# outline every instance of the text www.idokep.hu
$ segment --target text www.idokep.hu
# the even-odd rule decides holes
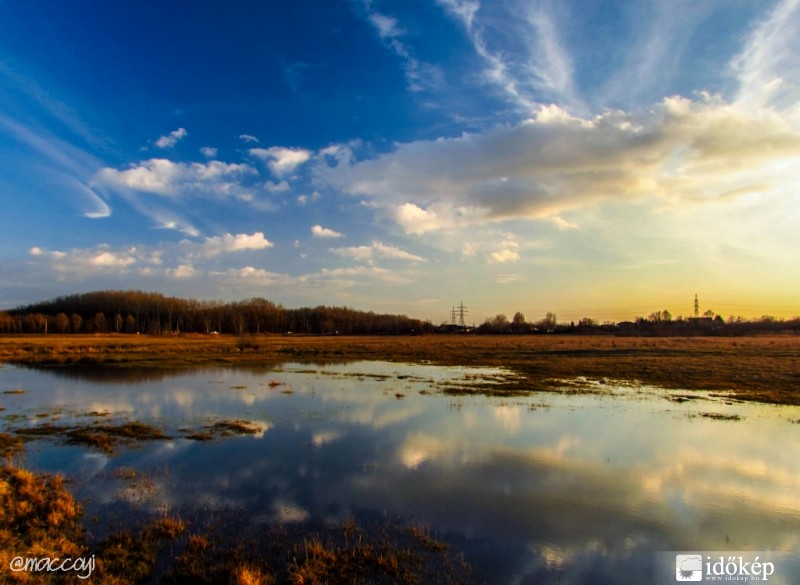
[[[86,579],[90,577],[95,568],[95,554],[88,558],[83,557],[62,559],[46,557],[26,557],[18,556],[13,558],[10,563],[10,570],[16,572],[74,572],[78,573],[76,576],[81,579]]]

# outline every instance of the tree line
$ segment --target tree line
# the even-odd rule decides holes
[[[381,314],[344,307],[328,306],[291,309],[264,298],[256,297],[240,301],[200,300],[171,297],[159,293],[136,291],[97,291],[59,297],[51,300],[20,307],[0,313],[0,333],[59,333],[63,334],[104,333],[136,334],[223,333],[240,335],[268,333],[331,334],[409,334],[423,331],[430,324],[403,315]]]
[[[800,334],[800,317],[783,319],[768,315],[752,318],[732,315],[725,319],[711,310],[706,311],[701,317],[675,317],[667,310],[653,311],[648,317],[640,316],[631,321],[601,323],[589,317],[567,323],[559,322],[555,313],[548,312],[543,319],[533,322],[527,322],[522,312],[516,312],[510,321],[504,313],[486,319],[475,331],[480,334],[538,334],[545,333],[568,334],[604,334],[640,336],[672,336],[715,335],[730,336],[766,333],[791,333]]]

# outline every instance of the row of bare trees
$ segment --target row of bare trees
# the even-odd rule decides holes
[[[492,334],[503,333],[513,333],[518,334],[540,332],[551,332],[555,330],[558,325],[556,313],[548,312],[543,319],[535,322],[527,322],[522,312],[516,312],[510,321],[505,314],[498,314],[492,318],[488,318],[477,329],[478,333],[488,333]]]
[[[615,323],[601,323],[589,317],[567,323],[559,323],[555,313],[549,312],[540,320],[533,322],[527,322],[523,314],[517,311],[510,321],[504,313],[488,318],[477,329],[477,333],[492,334],[558,333],[569,334],[605,334],[649,336],[721,335],[730,336],[763,333],[800,333],[800,318],[783,319],[767,315],[756,318],[747,318],[740,316],[730,316],[727,320],[709,309],[699,318],[675,317],[667,310],[653,311],[648,317],[638,317],[634,320]]]
[[[238,335],[268,333],[333,334],[395,334],[420,332],[429,326],[424,322],[401,315],[379,314],[344,307],[320,307],[291,309],[260,297],[235,302],[209,301],[168,297],[158,293],[135,291],[100,291],[66,296],[0,313],[0,333],[123,333],[172,334],[188,332],[193,333],[229,333]]]

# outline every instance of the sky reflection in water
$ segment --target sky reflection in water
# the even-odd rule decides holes
[[[0,389],[24,388],[26,393],[0,395],[5,427],[40,424],[54,418],[35,415],[57,413],[59,425],[94,420],[85,413],[109,411],[108,421],[138,420],[162,426],[176,439],[123,450],[112,458],[79,448],[40,443],[30,445],[25,464],[36,468],[65,471],[77,478],[77,493],[90,498],[89,508],[116,504],[148,509],[242,509],[252,522],[291,522],[386,513],[425,522],[458,544],[494,583],[562,582],[587,583],[650,582],[653,550],[755,550],[800,551],[800,423],[800,409],[702,399],[677,404],[666,391],[620,385],[582,384],[596,393],[536,394],[526,397],[447,396],[436,392],[448,384],[486,384],[501,371],[484,369],[363,362],[333,365],[287,364],[278,369],[206,369],[176,372],[124,370],[29,370],[11,367],[0,368]],[[197,428],[223,418],[259,421],[264,431],[256,437],[234,437],[208,443],[183,439],[180,429]],[[144,487],[130,491],[111,471],[123,467],[141,470],[151,478]],[[719,420],[702,414],[739,415],[740,420]]]

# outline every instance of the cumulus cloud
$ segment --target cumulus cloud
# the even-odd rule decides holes
[[[257,137],[247,134],[242,134],[238,137],[244,142],[249,143],[259,143],[259,139]]]
[[[178,163],[162,158],[155,158],[133,165],[124,171],[107,167],[100,170],[93,178],[92,185],[116,189],[122,189],[155,194],[165,196],[175,196],[192,192],[198,192],[222,195],[240,194],[244,188],[241,182],[242,177],[258,174],[250,165],[210,161],[206,163]]]
[[[520,259],[519,248],[519,244],[515,241],[509,240],[505,240],[497,246],[497,250],[489,254],[489,261],[497,263],[506,263],[515,262]]]
[[[186,264],[181,264],[174,268],[166,270],[166,274],[174,278],[183,279],[190,278],[198,275],[198,271],[195,269],[191,263],[184,263]]]
[[[344,234],[328,228],[324,228],[323,226],[319,225],[315,225],[311,228],[312,236],[318,238],[339,238],[344,236]]]
[[[218,153],[218,149],[214,147],[203,147],[199,149],[201,153],[202,154],[208,158],[212,158],[216,157]]]
[[[202,256],[209,258],[222,254],[247,250],[258,250],[272,247],[274,244],[265,238],[263,232],[255,232],[252,234],[238,234],[234,235],[229,233],[222,236],[207,237],[200,247],[199,251]]]
[[[149,259],[142,256],[141,252],[134,246],[118,249],[114,249],[107,245],[103,244],[92,248],[78,249],[72,249],[68,251],[54,250],[48,250],[35,246],[29,249],[29,254],[37,260],[47,262],[50,268],[61,276],[79,277],[96,274],[124,272],[138,264],[149,263]]]
[[[262,148],[254,148],[249,150],[250,154],[265,162],[273,173],[280,177],[291,173],[299,166],[311,159],[312,153],[308,150],[300,148],[271,147],[266,149]]]
[[[167,135],[161,137],[155,142],[155,146],[162,149],[171,148],[175,146],[177,142],[184,138],[188,133],[184,128],[180,128],[174,131],[173,131]]]
[[[396,207],[395,212],[395,220],[408,234],[420,234],[439,229],[443,226],[441,220],[434,211],[423,209],[412,203],[405,203]]]
[[[154,285],[168,288],[193,278],[194,295],[216,296],[233,293],[243,295],[252,293],[254,286],[279,285],[289,288],[306,281],[306,276],[274,273],[262,267],[246,266],[237,268],[216,260],[221,254],[268,248],[273,245],[259,231],[252,234],[240,234],[209,238],[201,242],[160,243],[157,247],[144,245],[114,246],[103,244],[92,247],[54,250],[35,245],[29,249],[28,267],[38,273],[53,275],[60,281],[86,282],[93,279],[98,282],[129,282],[131,278],[145,278]]]
[[[554,219],[565,212],[605,202],[636,201],[656,196],[669,204],[722,201],[735,190],[791,183],[797,178],[796,163],[800,157],[800,130],[795,120],[771,109],[746,109],[724,102],[719,96],[703,95],[694,100],[670,96],[647,112],[608,111],[592,117],[578,117],[557,106],[541,107],[534,117],[514,126],[500,126],[481,134],[464,134],[459,137],[399,144],[395,150],[372,159],[316,168],[319,179],[350,194],[366,197],[372,205],[389,211],[394,221],[410,234],[420,234],[448,227],[520,218],[551,219],[559,228],[570,227],[565,222]]]

